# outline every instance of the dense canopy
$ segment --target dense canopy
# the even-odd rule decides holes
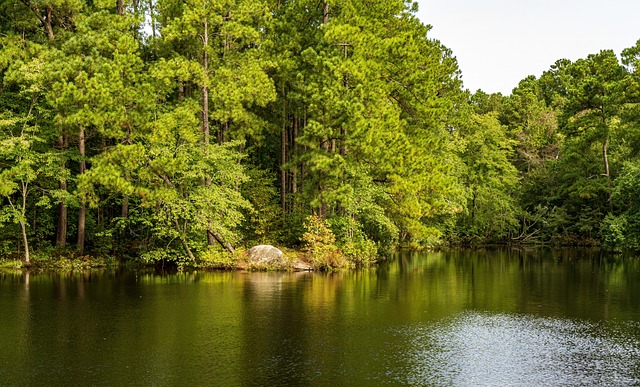
[[[143,2],[136,0],[0,0],[0,253],[30,261],[32,252],[119,257],[147,262],[228,262],[236,249],[262,243],[306,249],[318,266],[367,265],[395,246],[428,247],[442,245],[547,243],[640,249],[640,129],[640,43],[620,55],[606,50],[576,61],[558,60],[544,75],[523,79],[510,96],[465,91],[453,52],[429,35],[429,28],[417,19],[412,1],[324,0],[162,0]]]

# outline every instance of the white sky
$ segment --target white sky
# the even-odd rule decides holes
[[[640,37],[640,0],[438,0],[416,0],[420,7],[418,15],[422,22],[433,26],[429,36],[439,40],[447,47],[451,49],[458,60],[465,87],[473,91],[480,89],[488,93],[500,92],[506,95],[526,76],[531,75],[538,77],[558,59],[565,58],[573,61],[604,49],[611,49],[619,55],[624,48],[632,47]]]

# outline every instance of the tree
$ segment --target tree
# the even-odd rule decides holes
[[[511,236],[518,226],[519,207],[514,194],[518,181],[517,170],[509,160],[513,147],[513,141],[508,139],[505,127],[500,124],[497,111],[484,114],[472,112],[468,120],[460,125],[460,136],[462,143],[461,158],[464,163],[464,169],[460,176],[468,195],[465,214],[458,219],[458,232],[462,238],[468,242],[477,241],[484,242],[505,240],[505,237]]]
[[[578,60],[571,67],[571,73],[573,81],[568,92],[569,96],[565,112],[569,117],[566,128],[568,137],[572,137],[579,133],[581,138],[589,142],[600,141],[602,148],[602,171],[600,175],[607,179],[609,212],[612,211],[611,193],[612,183],[612,175],[609,157],[611,140],[619,120],[618,115],[625,101],[623,90],[625,85],[625,69],[620,65],[614,52],[609,50],[593,55],[589,55],[586,60]]]
[[[234,231],[243,218],[241,210],[249,205],[228,181],[238,181],[242,183],[246,178],[242,167],[238,162],[237,143],[231,142],[224,144],[204,144],[197,116],[200,107],[192,101],[186,101],[173,109],[161,114],[145,128],[142,140],[132,144],[120,144],[95,157],[92,167],[82,179],[81,189],[87,199],[96,198],[95,188],[99,186],[109,191],[140,198],[145,223],[151,230],[156,242],[153,250],[146,255],[152,259],[166,256],[174,241],[178,241],[188,259],[194,262],[197,257],[194,248],[200,251],[205,249],[204,237],[207,232],[213,235],[228,251],[234,252],[230,242],[237,239]],[[211,184],[201,184],[207,177],[211,179]]]
[[[613,181],[619,168],[621,145],[625,142],[621,137],[621,115],[624,110],[626,99],[624,91],[627,76],[624,67],[620,65],[616,56],[612,51],[603,51],[572,63],[567,61],[562,62],[562,67],[553,74],[547,73],[541,79],[545,85],[553,84],[550,80],[555,79],[555,103],[559,110],[558,118],[559,130],[564,138],[559,149],[558,160],[552,164],[556,190],[550,193],[552,207],[559,216],[555,221],[558,233],[570,236],[571,243],[576,243],[576,236],[590,243],[598,237],[602,220],[614,210],[612,197]]]
[[[249,108],[254,105],[263,106],[275,98],[273,84],[265,72],[270,63],[261,60],[258,47],[261,42],[261,32],[268,17],[266,4],[262,1],[207,1],[195,0],[184,2],[166,0],[158,3],[164,54],[166,58],[159,62],[156,68],[158,72],[163,74],[167,83],[177,79],[180,96],[184,94],[183,84],[197,86],[200,95],[190,95],[201,100],[201,127],[205,147],[211,143],[210,137],[215,134],[220,145],[234,139],[241,140],[242,145],[247,137],[258,136],[263,123]],[[208,234],[210,245],[221,235],[212,229],[213,233]],[[211,184],[210,177],[205,177],[204,185]],[[211,132],[211,123],[215,124],[215,133]],[[238,186],[239,181],[226,182]]]
[[[517,167],[521,174],[525,175],[530,173],[535,169],[544,165],[547,161],[555,159],[558,155],[558,148],[561,138],[558,131],[557,113],[555,109],[548,107],[541,95],[540,82],[534,77],[528,77],[521,81],[504,103],[502,107],[495,111],[500,111],[500,120],[508,126],[508,133],[511,138],[516,141],[514,149],[516,153],[512,157],[512,161]]]
[[[1,220],[9,220],[19,224],[24,248],[24,261],[26,265],[30,265],[30,246],[27,228],[27,211],[30,205],[29,201],[35,191],[39,191],[37,206],[47,208],[50,204],[50,194],[46,186],[46,179],[54,178],[64,172],[59,169],[59,156],[50,150],[42,149],[43,140],[38,135],[38,128],[33,123],[33,116],[37,113],[36,103],[41,94],[40,86],[33,81],[38,79],[38,74],[31,73],[36,70],[23,65],[20,70],[24,71],[22,81],[18,95],[24,99],[26,111],[19,115],[15,115],[10,112],[4,112],[0,117],[0,195],[6,199],[8,206],[4,206],[0,215]]]
[[[304,167],[304,184],[297,197],[302,202],[311,204],[312,210],[322,217],[346,216],[356,219],[361,218],[358,198],[375,198],[375,205],[389,222],[377,217],[383,224],[394,223],[402,228],[404,237],[412,236],[418,244],[438,232],[425,225],[429,219],[455,208],[450,199],[454,196],[455,184],[448,176],[453,164],[446,131],[448,108],[452,107],[456,98],[461,102],[457,66],[449,51],[438,43],[427,38],[428,28],[419,23],[413,14],[414,10],[401,1],[371,4],[358,1],[350,1],[330,5],[329,19],[325,19],[325,7],[308,7],[311,26],[319,28],[320,34],[308,32],[309,48],[300,51],[303,63],[297,65],[299,76],[289,84],[290,105],[298,106],[305,119],[302,128],[296,127],[296,144],[302,148],[288,165]]]
[[[70,138],[77,142],[78,153],[77,158],[79,175],[85,174],[88,166],[87,141],[102,135],[104,147],[107,140],[126,141],[132,129],[132,123],[136,118],[136,106],[144,105],[146,89],[144,83],[137,83],[141,67],[141,63],[137,53],[137,44],[131,31],[132,19],[112,13],[108,10],[96,10],[88,15],[79,16],[76,23],[77,33],[68,38],[51,56],[51,60],[47,63],[51,86],[48,96],[48,102],[56,112],[56,121],[60,128],[64,129],[59,141],[64,149]],[[78,217],[77,250],[82,253],[85,245],[86,203],[80,199]]]
[[[640,250],[640,207],[638,204],[637,199],[640,192],[640,166],[637,161],[633,162],[629,161],[624,164],[620,175],[615,181],[615,186],[612,197],[615,204],[621,209],[620,214],[608,214],[604,220],[602,228],[602,234],[604,241],[608,246],[616,248],[626,248],[636,250]]]
[[[21,35],[23,42],[23,50],[25,45],[33,43],[43,44],[37,54],[36,64],[42,65],[43,58],[47,55],[46,51],[55,47],[60,43],[62,39],[55,39],[61,34],[65,35],[73,30],[75,16],[80,13],[85,4],[80,0],[59,0],[55,1],[24,0],[20,2],[4,1],[0,2],[1,13],[0,27],[8,34],[5,36]],[[57,245],[64,245],[66,239],[67,225],[67,208],[65,200],[59,194],[58,217],[58,226]],[[41,130],[50,125],[60,132],[55,138],[58,149],[65,149],[65,139],[60,128],[55,128],[55,124],[51,122],[40,122]],[[67,184],[66,180],[59,180],[59,192],[67,192]],[[44,103],[44,99],[40,99],[40,104]],[[31,50],[24,50],[25,54]],[[60,160],[64,165],[64,158]],[[64,172],[61,176],[67,176]],[[42,136],[48,139],[49,136]],[[30,59],[22,58],[27,61]]]

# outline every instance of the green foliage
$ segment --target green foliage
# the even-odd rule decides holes
[[[627,217],[624,215],[615,216],[609,213],[604,219],[601,231],[605,244],[611,247],[629,247],[637,249],[640,247],[639,240],[630,235],[629,230],[629,223]]]
[[[6,259],[0,259],[0,269],[18,269],[22,267],[23,261],[18,260]]]
[[[639,248],[636,163],[640,145],[640,43],[624,51],[621,63],[613,52],[605,50],[576,61],[560,60],[538,78],[526,77],[509,96],[462,91],[461,75],[452,51],[429,36],[431,29],[416,18],[415,4],[403,0],[320,2],[312,0],[286,1],[161,0],[152,4],[101,1],[58,0],[34,2],[36,10],[21,2],[0,2],[0,240],[3,256],[12,256],[32,245],[40,252],[49,250],[54,241],[63,252],[68,239],[86,232],[88,254],[123,255],[149,263],[173,261],[180,265],[233,266],[239,258],[212,246],[216,239],[228,252],[258,243],[272,243],[305,248],[316,267],[368,266],[396,244],[419,248],[441,244],[537,242],[595,244],[602,240],[614,247]],[[153,37],[140,28],[145,19],[153,21]]]
[[[189,262],[189,259],[185,255],[183,251],[177,249],[167,248],[157,248],[159,249],[150,250],[145,252],[140,255],[140,261],[146,264],[153,264],[169,262],[176,263],[179,265],[183,265]]]
[[[270,18],[269,10],[265,1],[259,0],[216,1],[190,0],[186,1],[162,0],[157,3],[160,14],[163,51],[162,59],[154,70],[157,77],[172,88],[176,88],[175,79],[187,85],[196,85],[200,93],[192,96],[201,101],[206,95],[208,119],[219,126],[215,127],[220,143],[231,139],[242,140],[260,135],[263,122],[249,107],[264,106],[275,99],[274,83],[265,72],[273,65],[258,49],[263,42],[263,31]],[[203,128],[209,126],[209,122],[203,122]]]
[[[367,197],[363,195],[356,201],[357,207],[355,213],[358,219],[359,229],[361,229],[364,237],[373,241],[380,246],[393,246],[397,244],[399,236],[399,228],[387,215],[383,206],[390,201],[384,192],[383,188],[379,186],[375,186],[374,190],[364,191],[372,196]],[[365,199],[370,198],[370,200]]]
[[[557,116],[557,136],[540,136],[545,132],[536,129],[540,134],[525,139],[539,139],[524,148],[539,149],[543,151],[525,151],[529,155],[541,155],[531,159],[543,161],[528,165],[522,199],[528,212],[538,205],[548,209],[549,218],[538,224],[547,224],[547,230],[541,230],[548,240],[554,240],[574,244],[597,244],[597,238],[606,233],[609,240],[616,240],[614,229],[618,229],[623,223],[615,221],[613,202],[614,181],[620,170],[621,161],[630,156],[628,144],[630,137],[621,118],[627,114],[625,89],[629,81],[629,76],[612,51],[603,51],[574,62],[560,61],[537,82],[530,80],[523,85],[521,94],[528,91],[531,117],[539,116],[547,110]],[[602,225],[611,225],[611,234],[601,230]],[[547,127],[546,132],[553,135],[552,126],[545,124],[540,129]],[[548,107],[540,105],[541,95]],[[533,179],[529,184],[530,175]]]
[[[243,197],[247,198],[251,205],[248,211],[244,211],[244,216],[247,221],[243,223],[243,237],[247,245],[266,244],[272,244],[282,239],[281,235],[283,231],[282,224],[283,213],[277,204],[278,198],[277,191],[267,171],[255,169],[247,169],[246,172],[248,179],[241,187],[241,193]]]
[[[450,153],[450,140],[445,129],[451,106],[461,97],[457,66],[449,51],[437,42],[427,39],[428,28],[418,22],[405,2],[397,1],[374,3],[354,0],[332,6],[330,21],[326,24],[321,10],[310,2],[306,6],[319,12],[310,14],[323,28],[309,32],[309,24],[294,13],[304,5],[286,2],[281,11],[286,18],[274,27],[283,30],[299,39],[284,46],[288,49],[282,73],[276,74],[285,102],[277,106],[277,117],[283,112],[304,117],[303,127],[298,128],[297,144],[304,146],[285,167],[305,173],[301,201],[323,216],[350,216],[361,223],[376,242],[395,243],[402,235],[415,241],[429,241],[434,229],[422,226],[424,222],[445,213],[452,213],[460,196],[455,180],[450,177],[454,159]]]
[[[489,112],[482,115],[472,113],[469,121],[461,123],[460,134],[460,139],[462,146],[461,159],[465,164],[459,177],[467,189],[467,201],[465,213],[458,218],[457,236],[463,242],[470,243],[500,241],[511,235],[517,228],[520,209],[514,195],[515,187],[518,181],[516,168],[509,161],[509,157],[512,153],[512,142],[508,139],[504,126],[500,125],[495,112]]]
[[[172,240],[181,244],[185,254],[193,260],[190,246],[202,244],[209,229],[217,230],[228,240],[239,239],[234,230],[243,220],[242,210],[251,209],[250,204],[235,187],[245,182],[247,178],[239,161],[241,156],[234,151],[239,143],[213,144],[204,144],[196,118],[197,106],[185,102],[174,110],[163,114],[151,123],[144,143],[116,146],[93,159],[93,166],[80,180],[80,189],[88,200],[95,205],[96,185],[115,193],[138,197],[153,236],[170,244]],[[148,260],[168,259],[164,255],[159,259],[154,256]],[[204,179],[210,179],[210,184],[203,184]]]
[[[284,223],[282,234],[282,243],[291,247],[300,247],[303,242],[303,236],[305,232],[305,223],[308,217],[307,212],[300,208],[295,208],[295,209],[287,213],[283,223]]]
[[[346,267],[347,263],[342,253],[335,244],[336,240],[335,236],[331,230],[327,221],[315,215],[307,218],[305,225],[305,232],[302,238],[304,245],[304,250],[308,253],[311,263],[317,268],[324,270],[330,270],[335,268]]]
[[[5,202],[0,212],[0,224],[7,222],[12,222],[20,225],[25,262],[29,263],[30,259],[28,224],[28,210],[32,210],[31,205],[43,210],[49,208],[51,204],[51,197],[46,194],[46,180],[60,174],[58,157],[53,151],[39,147],[43,141],[37,136],[37,127],[32,126],[31,117],[34,103],[32,103],[28,111],[17,117],[7,111],[0,115],[0,196]],[[37,197],[36,201],[30,201],[33,196]]]
[[[221,268],[226,269],[235,268],[238,264],[238,257],[241,253],[231,254],[229,252],[220,250],[219,248],[208,247],[204,251],[199,252],[199,259],[197,265],[198,267],[209,268]]]
[[[512,95],[505,99],[504,105],[494,111],[500,111],[500,121],[506,125],[509,136],[514,140],[514,147],[515,153],[510,157],[512,162],[518,169],[522,177],[530,174],[537,168],[544,167],[545,163],[556,158],[558,154],[558,147],[562,139],[558,129],[557,110],[552,107],[547,106],[541,95],[541,84],[533,77],[527,77],[513,91]]]
[[[345,258],[357,266],[368,266],[377,261],[378,253],[376,243],[368,238],[362,229],[361,224],[351,217],[331,217],[328,221],[332,233],[338,236],[336,242]]]
[[[609,214],[605,219],[601,230],[604,241],[610,246],[629,249],[640,250],[640,203],[638,200],[640,193],[640,164],[637,162],[626,162],[623,168],[621,175],[616,179],[613,199],[617,207],[621,209],[621,213],[618,215]]]

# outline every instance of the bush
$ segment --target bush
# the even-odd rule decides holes
[[[341,216],[332,218],[329,221],[332,231],[337,237],[337,243],[346,259],[350,262],[357,266],[367,266],[373,263],[377,260],[378,250],[376,243],[368,238],[365,234],[360,223],[349,217]]]
[[[186,256],[183,251],[177,249],[167,248],[156,248],[158,249],[153,249],[141,254],[140,259],[141,262],[146,265],[155,264],[161,262],[174,262],[179,265],[189,262],[189,260]]]
[[[23,261],[14,259],[0,259],[0,269],[18,269],[22,267]]]
[[[354,241],[345,243],[341,248],[342,252],[346,259],[358,266],[369,266],[377,261],[378,253],[377,245],[373,242],[365,238]]]
[[[609,247],[621,247],[626,245],[627,241],[625,235],[626,234],[627,222],[626,216],[623,215],[619,216],[615,216],[609,213],[604,220],[601,228],[601,232],[604,243]]]
[[[223,251],[219,249],[213,247],[209,247],[200,253],[197,265],[198,267],[211,268],[226,268],[224,269],[234,268],[238,266],[238,257],[240,257],[242,253],[240,250],[236,250],[235,254],[231,254],[227,251]]]
[[[308,253],[312,265],[320,269],[326,270],[330,270],[334,268],[347,267],[348,263],[342,253],[335,244],[336,237],[331,230],[327,221],[315,215],[307,218],[305,225],[306,232],[303,235],[304,250]]]

